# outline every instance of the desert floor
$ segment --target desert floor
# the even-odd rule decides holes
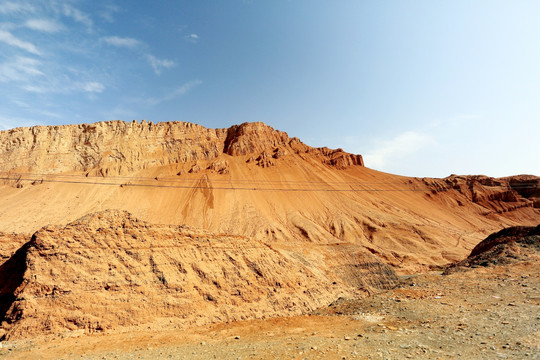
[[[204,326],[182,331],[157,331],[139,328],[122,332],[85,335],[75,332],[59,336],[0,343],[0,357],[10,359],[258,359],[448,359],[461,357],[467,359],[540,359],[540,262],[530,261],[509,266],[481,267],[445,276],[437,273],[403,276],[400,287],[362,299],[338,299],[331,305],[314,313],[296,317],[265,319]]]

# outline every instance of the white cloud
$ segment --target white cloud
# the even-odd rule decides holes
[[[70,17],[77,22],[87,26],[87,27],[91,27],[93,26],[93,22],[89,15],[85,13],[74,7],[67,4],[64,4],[62,11],[63,15]]]
[[[158,59],[152,55],[148,54],[147,53],[146,58],[153,68],[156,74],[160,76],[162,69],[166,69],[174,67],[176,65],[174,61],[165,59]]]
[[[413,131],[408,131],[398,135],[391,140],[378,142],[375,147],[364,155],[366,166],[382,170],[395,163],[409,156],[434,143],[434,140],[429,135]]]
[[[132,38],[124,38],[116,36],[110,36],[108,37],[103,37],[102,40],[103,41],[109,45],[119,47],[123,47],[132,48],[136,47],[140,45],[140,41],[137,40]]]
[[[33,30],[50,33],[60,32],[63,28],[63,26],[55,21],[46,19],[30,19],[26,21],[25,26]]]
[[[79,85],[79,87],[82,91],[96,93],[100,93],[104,91],[105,90],[105,86],[101,83],[97,82],[87,82]]]
[[[53,80],[54,86],[46,86],[42,84],[27,84],[22,87],[25,91],[35,93],[63,93],[84,92],[92,94],[101,93],[105,90],[105,85],[99,82],[66,82],[64,83]]]
[[[196,34],[193,33],[185,36],[184,35],[184,39],[189,42],[196,43],[199,41],[199,36]]]
[[[148,105],[153,106],[163,102],[169,101],[178,97],[180,97],[188,93],[190,90],[199,85],[202,84],[202,81],[197,79],[198,80],[193,80],[188,82],[177,88],[168,94],[160,98],[150,98],[146,100]]]
[[[0,30],[0,41],[12,46],[17,47],[31,53],[38,55],[40,55],[40,51],[37,49],[35,45],[29,42],[27,42],[16,37],[8,31],[2,30]]]
[[[44,76],[44,73],[37,68],[41,63],[37,60],[32,58],[24,57],[16,57],[11,61],[0,64],[0,82],[7,82],[11,81],[20,82],[26,82],[31,78],[37,76]]]
[[[34,12],[35,10],[34,6],[31,5],[27,3],[21,2],[14,2],[6,1],[1,3],[0,4],[0,13],[5,14],[15,13],[26,12]]]
[[[28,92],[37,93],[45,93],[54,92],[52,88],[48,87],[39,86],[33,85],[26,85],[21,87]]]
[[[120,7],[117,6],[112,4],[108,4],[104,6],[106,7],[105,8],[100,14],[101,18],[106,21],[110,23],[114,23],[115,19],[114,18],[114,14],[119,12],[121,11]]]

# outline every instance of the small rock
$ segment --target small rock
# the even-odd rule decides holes
[[[240,339],[240,335],[239,337],[238,335],[233,338],[237,340]]]

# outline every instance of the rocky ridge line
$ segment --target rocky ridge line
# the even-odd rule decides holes
[[[106,176],[126,174],[151,167],[205,160],[212,160],[224,155],[266,159],[256,163],[261,166],[271,166],[281,157],[294,154],[313,157],[325,164],[341,169],[354,165],[363,166],[362,156],[347,153],[339,149],[313,148],[306,145],[296,138],[291,138],[284,132],[278,131],[261,122],[245,123],[225,129],[209,129],[199,125],[185,122],[169,122],[155,123],[143,121],[139,123],[135,120],[130,123],[119,121],[107,121],[89,124],[23,127],[0,132],[0,171],[11,171],[45,173],[84,172],[89,175]]]

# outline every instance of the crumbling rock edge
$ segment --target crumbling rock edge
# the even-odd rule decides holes
[[[124,122],[116,120],[85,124],[71,125],[22,127],[0,132],[0,169],[4,171],[46,173],[84,172],[89,176],[109,176],[122,175],[156,166],[162,166],[200,161],[209,161],[225,156],[263,157],[270,153],[274,159],[270,162],[256,162],[260,166],[267,166],[276,162],[279,157],[308,154],[327,166],[343,169],[353,166],[363,166],[362,156],[347,153],[340,149],[314,148],[306,145],[297,138],[291,138],[284,132],[276,130],[262,122],[246,123],[232,126],[227,129],[211,129],[195,124],[184,122],[165,122],[155,123],[143,121]]]
[[[340,296],[360,296],[395,286],[399,280],[393,269],[362,248],[351,244],[320,248],[314,253],[302,253],[300,249],[282,250],[254,239],[238,236],[219,234],[183,226],[155,225],[137,219],[125,211],[110,210],[88,215],[63,227],[47,226],[36,232],[28,242],[0,267],[1,329],[3,339],[11,339],[81,330],[90,333],[151,324],[167,327],[181,328],[208,323],[303,314],[330,303]]]

